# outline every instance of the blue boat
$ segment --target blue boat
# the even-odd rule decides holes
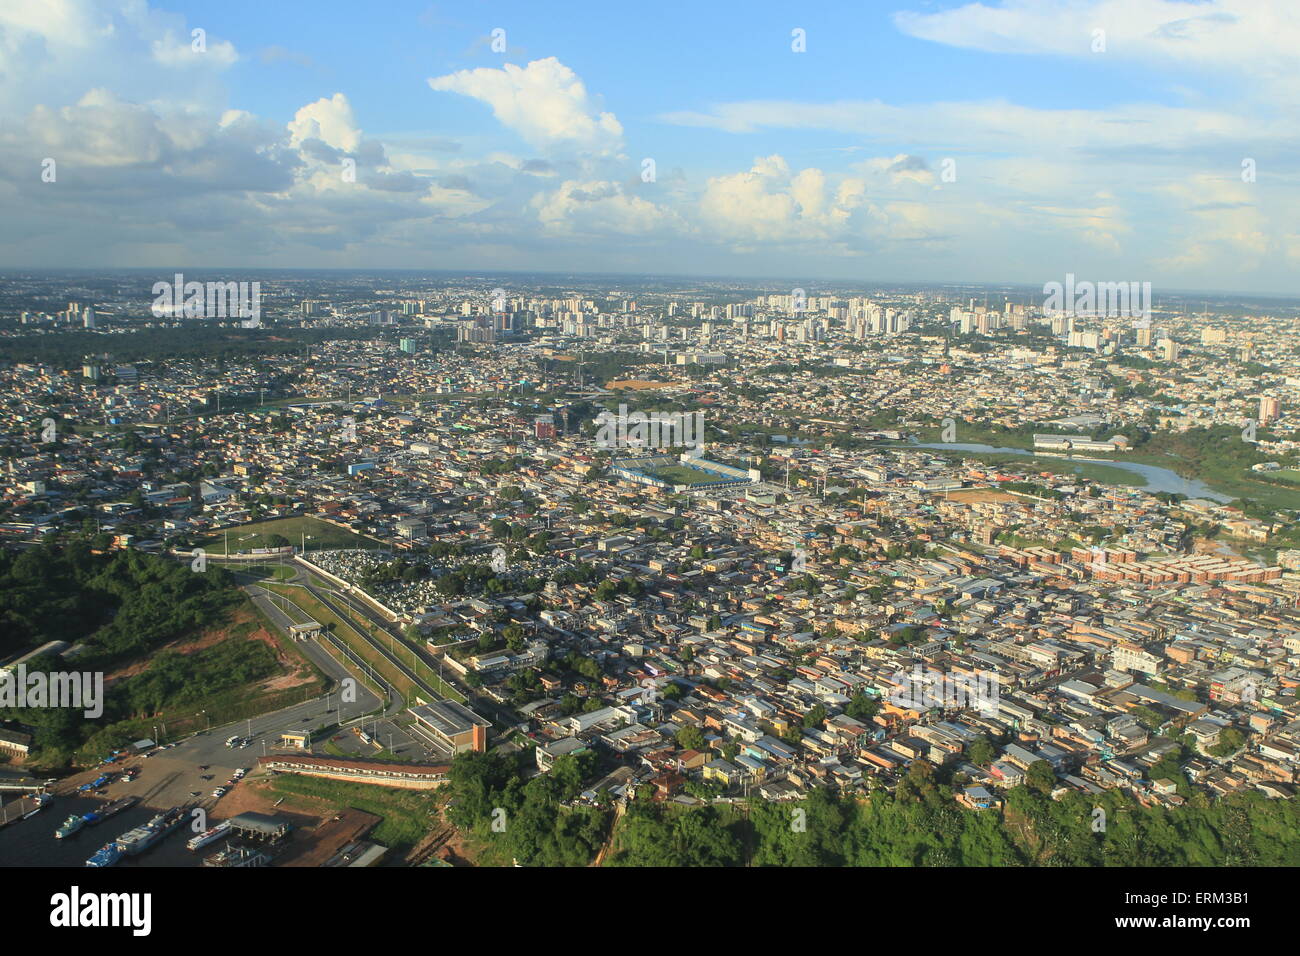
[[[85,866],[99,868],[113,866],[121,859],[122,853],[121,845],[115,841],[107,844],[86,861]]]
[[[111,780],[111,775],[103,774],[98,777],[92,782],[81,785],[78,789],[80,793],[97,789],[107,783]]]

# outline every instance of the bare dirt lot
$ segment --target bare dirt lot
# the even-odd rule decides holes
[[[610,389],[649,390],[657,390],[669,387],[669,383],[644,380],[612,380],[605,384]]]
[[[1024,499],[1009,493],[993,489],[965,489],[949,492],[946,496],[946,500],[966,503],[1022,503]]]

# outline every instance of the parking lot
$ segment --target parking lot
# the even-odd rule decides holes
[[[380,717],[366,721],[355,728],[336,734],[330,741],[331,745],[346,756],[372,757],[385,752],[399,758],[418,763],[438,763],[450,761],[451,753],[445,746],[418,731],[418,727],[402,722],[395,718]],[[363,732],[369,740],[362,737]]]

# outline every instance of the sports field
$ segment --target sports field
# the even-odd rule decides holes
[[[646,474],[675,485],[690,485],[705,484],[722,480],[719,476],[702,470],[680,465],[670,465],[645,472]]]
[[[218,530],[199,543],[210,554],[225,554],[225,543],[228,537],[230,553],[246,552],[256,548],[273,547],[271,536],[280,535],[292,545],[301,549],[305,533],[307,550],[355,548],[380,548],[381,542],[312,517],[290,517],[249,523]]]

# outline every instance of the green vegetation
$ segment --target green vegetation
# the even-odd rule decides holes
[[[1114,453],[1088,452],[1088,456],[1167,468],[1186,478],[1200,480],[1219,493],[1250,502],[1267,512],[1300,509],[1300,491],[1289,486],[1288,478],[1251,473],[1249,466],[1268,459],[1256,444],[1244,441],[1238,426],[1221,425],[1175,433],[1134,426],[1115,430],[1129,438],[1131,451]],[[1013,456],[1003,453],[953,452],[993,464],[1004,463],[1011,467],[1031,462],[1037,470],[1079,474],[1106,483],[1142,487],[1147,483],[1143,477],[1111,466],[1040,457]],[[1031,450],[1033,433],[1060,431],[1049,426],[1029,423],[1015,429],[1006,429],[984,423],[963,421],[958,424],[959,442]],[[938,425],[914,429],[925,440],[940,441]],[[1115,432],[1103,429],[1090,437],[1109,437]],[[1259,432],[1261,439],[1270,437],[1265,431]]]
[[[508,866],[514,860],[523,865],[548,866],[584,866],[592,860],[603,842],[608,828],[608,810],[566,804],[582,791],[582,784],[595,773],[596,755],[589,751],[559,757],[551,771],[522,784],[521,770],[532,758],[531,749],[508,755],[465,753],[454,758],[450,773],[451,799],[447,813],[450,822],[470,833],[482,849],[482,861]]]
[[[395,850],[405,850],[415,845],[434,825],[433,813],[436,801],[427,792],[406,790],[348,781],[335,781],[290,774],[281,774],[273,777],[268,786],[274,793],[288,797],[287,804],[296,796],[327,802],[336,810],[353,808],[382,817],[382,822],[370,833],[373,840]]]
[[[373,329],[304,329],[287,326],[254,330],[220,326],[214,322],[185,321],[177,328],[134,328],[130,334],[113,336],[113,359],[118,362],[155,361],[182,357],[227,360],[303,354],[305,348],[318,343],[341,340],[369,340],[379,337]],[[0,348],[0,360],[44,362],[66,369],[79,367],[86,356],[104,350],[103,333],[71,330],[57,336],[38,334],[5,337]]]
[[[707,483],[719,480],[719,476],[694,468],[682,465],[668,465],[646,472],[652,477],[657,478],[675,485],[691,485]]]
[[[1109,485],[1143,488],[1148,484],[1145,476],[1119,467],[1093,462],[1081,462],[1060,458],[1031,455],[1019,455],[1002,452],[984,452],[959,450],[927,449],[937,456],[960,459],[978,460],[993,469],[1021,472],[1027,470],[1063,475],[1071,475]],[[974,438],[962,440],[975,444],[992,444],[993,442]],[[1015,442],[1007,442],[1003,436],[1001,447],[1016,447]],[[931,439],[938,441],[937,429]],[[1135,460],[1126,455],[1124,460]]]
[[[894,794],[878,792],[863,801],[818,789],[796,804],[749,800],[746,820],[713,808],[633,807],[618,828],[611,864],[646,866],[683,865],[739,865],[747,860],[758,866],[1229,866],[1233,865],[1294,866],[1300,863],[1300,802],[1267,799],[1258,794],[1235,795],[1214,803],[1199,795],[1179,809],[1145,808],[1117,791],[1094,798],[1072,793],[1057,801],[1028,786],[1010,791],[1004,811],[971,811],[957,805],[948,786],[936,786],[929,772],[910,772]],[[1105,828],[1098,833],[1096,807],[1104,810]]]
[[[148,670],[126,683],[125,696],[132,713],[160,713],[164,708],[195,704],[225,690],[247,687],[277,672],[279,668],[273,653],[265,643],[258,641],[225,641],[215,646],[186,655],[171,651],[163,651],[155,655]]]
[[[743,862],[742,823],[735,813],[709,805],[687,808],[666,809],[663,805],[638,799],[632,805],[618,827],[613,850],[607,865],[616,866],[694,867],[705,866],[736,866]]]
[[[0,656],[8,657],[58,639],[82,647],[72,660],[45,653],[27,664],[29,672],[120,672],[105,696],[102,715],[86,718],[89,705],[75,708],[11,708],[0,710],[0,720],[10,720],[33,731],[36,765],[50,768],[96,760],[112,749],[149,734],[154,726],[165,727],[172,736],[216,722],[258,714],[299,700],[325,682],[295,649],[284,649],[303,683],[268,694],[258,685],[284,670],[271,646],[251,636],[263,624],[223,569],[210,565],[203,573],[192,572],[190,564],[128,550],[96,555],[83,540],[61,548],[46,546],[17,553],[0,551]],[[186,653],[158,648],[170,642],[214,632],[219,640]]]
[[[754,797],[744,804],[684,806],[654,802],[645,787],[616,826],[605,863],[614,866],[1006,866],[1159,866],[1300,865],[1300,802],[1269,799],[1246,792],[1215,801],[1197,792],[1180,808],[1145,807],[1119,791],[1091,797],[1072,792],[1055,801],[1048,794],[1055,782],[1045,762],[1033,765],[1030,783],[1009,792],[1002,810],[967,811],[953,799],[959,783],[940,783],[940,771],[918,759],[892,793],[878,789],[864,799],[816,789],[798,802],[778,803]],[[452,762],[450,819],[484,845],[483,863],[585,866],[601,844],[605,810],[566,805],[595,769],[591,753],[561,758],[552,772],[523,784],[520,771],[530,756],[526,753],[507,756],[466,754]],[[1187,783],[1177,766],[1186,755],[1181,746],[1166,756],[1176,782]],[[970,755],[978,763],[993,759],[992,745],[978,740]],[[1166,768],[1158,764],[1151,775],[1164,775]]]
[[[342,609],[344,617],[338,615],[299,584],[263,584],[267,591],[286,597],[366,662],[391,686],[404,696],[423,693],[415,683],[397,668],[362,636],[363,630],[382,645],[389,645],[390,651],[419,678],[445,697],[464,703],[464,695],[442,680],[434,669],[412,652],[408,643],[398,648],[396,639],[373,623],[363,619],[344,604],[334,604]]]
[[[217,619],[237,598],[231,577],[222,569],[209,566],[205,573],[194,573],[188,564],[129,550],[96,555],[85,541],[78,541],[63,547],[43,546],[18,552],[0,551],[0,657],[8,657],[55,640],[87,645],[77,664],[80,669],[98,669],[133,658],[186,631]]]

